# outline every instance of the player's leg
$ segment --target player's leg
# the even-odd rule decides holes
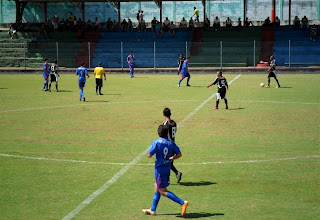
[[[173,193],[167,190],[167,188],[160,188],[158,189],[161,195],[166,197],[175,202],[181,205],[182,212],[181,213],[182,217],[185,214],[187,207],[189,204],[189,202],[187,201],[185,201],[181,199]]]
[[[183,73],[181,75],[181,79],[179,81],[178,86],[179,88],[181,83],[185,77]]]
[[[59,92],[58,87],[58,81],[56,79],[56,86],[55,84],[56,88],[56,92]]]
[[[226,95],[226,91],[224,91],[220,93],[221,99],[224,99],[226,107],[227,110],[228,108],[228,103]]]
[[[98,79],[96,77],[96,95],[98,95],[98,87],[99,87],[98,83]]]
[[[279,88],[280,86],[279,81],[278,81],[276,72],[275,70],[273,74],[275,74],[273,76],[276,81],[278,85],[276,88]]]
[[[50,79],[49,88],[49,92],[51,92],[51,87],[52,81]]]
[[[189,82],[191,77],[189,74],[187,81],[187,84],[185,85],[190,86]]]
[[[216,97],[217,97],[216,100],[216,107],[215,105],[214,109],[218,109],[220,98],[221,100],[221,95],[219,91],[218,90]]]
[[[102,85],[103,87],[103,83],[102,79],[99,79],[99,95],[104,95],[101,93]]]
[[[268,85],[265,87],[270,87],[270,76],[268,76]]]

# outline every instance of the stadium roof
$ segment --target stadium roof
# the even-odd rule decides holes
[[[133,1],[135,0],[72,0],[68,1],[64,0],[21,0],[19,1],[36,2],[150,2],[152,1],[158,3],[156,2],[167,1],[178,1],[176,0],[139,0]],[[196,1],[194,0],[183,0],[186,1]],[[204,0],[199,0],[202,1],[206,1]]]

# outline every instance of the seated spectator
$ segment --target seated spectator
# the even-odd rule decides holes
[[[14,24],[11,24],[9,29],[8,33],[11,37],[12,40],[15,35],[16,37],[17,32]]]
[[[131,20],[129,18],[128,20],[128,25],[127,23],[128,29],[128,31],[132,32],[133,30],[133,25]]]
[[[155,30],[156,25],[158,21],[157,21],[155,17],[154,17],[152,21],[151,22],[152,32],[156,31]]]
[[[63,31],[64,32],[66,27],[64,18],[63,17],[59,24],[59,31]]]
[[[310,40],[315,41],[316,41],[317,34],[318,30],[318,28],[315,24],[311,26],[310,29]]]
[[[100,23],[97,17],[95,18],[94,27],[95,31],[100,31],[100,26],[99,28],[100,24]]]
[[[86,31],[92,31],[93,29],[93,25],[90,19],[89,19],[86,24]]]
[[[164,31],[168,31],[169,29],[170,21],[167,16],[165,20],[163,23],[163,29]]]
[[[189,29],[192,30],[194,29],[194,19],[193,21],[192,17],[190,17],[189,24]]]
[[[276,27],[280,27],[280,19],[278,17],[277,15],[274,21],[275,28]]]
[[[206,29],[210,29],[210,20],[208,18],[207,16],[204,22],[204,28]]]
[[[55,32],[59,31],[58,30],[59,23],[59,19],[57,15],[56,14],[52,20],[52,24]]]
[[[113,25],[113,31],[116,32],[117,32],[118,28],[118,23],[114,18]]]
[[[305,15],[301,20],[301,28],[304,29],[304,28],[309,29],[309,24],[308,19]]]
[[[271,22],[269,18],[270,17],[267,17],[264,22],[263,26],[269,26]]]
[[[212,28],[214,29],[212,30],[218,31],[216,30],[220,29],[220,18],[219,20],[218,16],[216,16],[215,20],[214,20]]]
[[[123,32],[127,32],[128,30],[128,24],[126,20],[124,18],[123,21],[121,23],[121,31]]]
[[[108,31],[112,31],[113,27],[113,23],[111,19],[109,17],[106,23],[107,32]]]
[[[72,12],[70,12],[69,19],[72,23],[75,19],[76,18],[75,15],[72,14]]]
[[[139,20],[138,24],[137,28],[138,27],[139,32],[143,32],[146,31],[146,25],[144,20],[142,19],[143,20]]]
[[[155,29],[158,35],[158,37],[162,38],[163,32],[160,22],[157,21]]]
[[[251,23],[252,26],[254,26],[252,22],[253,21],[249,21],[247,16],[245,20],[244,26],[249,27]]]
[[[227,31],[228,29],[232,29],[232,22],[230,18],[228,17],[227,18],[226,23],[226,27]]]
[[[295,28],[298,29],[300,28],[300,18],[299,20],[298,16],[295,16],[293,23]]]
[[[184,16],[180,22],[180,30],[184,29],[187,30],[188,23],[185,19],[185,18]]]
[[[175,35],[176,29],[175,31],[175,26],[172,20],[171,23],[169,25],[169,31],[168,31],[171,37],[174,37]]]
[[[236,29],[241,30],[242,26],[241,22],[241,18],[238,18],[237,24],[238,22],[237,27],[238,28]]]
[[[71,31],[73,22],[71,22],[68,18],[65,22],[66,26],[65,24],[65,30],[66,32],[70,32]]]
[[[81,29],[80,30],[82,31],[83,30],[83,26],[84,26],[82,21],[80,17],[77,21],[77,30]]]

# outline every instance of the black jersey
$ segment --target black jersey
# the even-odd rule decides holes
[[[275,60],[274,59],[268,62],[270,66],[271,69],[269,70],[272,71],[276,70],[276,65],[277,65]]]
[[[50,71],[51,69],[51,74],[58,74],[58,69],[59,69],[57,64],[53,63],[51,66]]]
[[[184,56],[180,56],[178,59],[178,62],[179,66],[182,66],[183,62],[186,60]]]
[[[225,87],[229,85],[228,84],[227,81],[225,77],[221,76],[222,77],[218,77],[213,81],[213,85],[216,85],[217,83],[218,89],[227,88]]]
[[[170,119],[169,121],[165,121],[163,124],[163,125],[168,126],[169,130],[168,128],[168,139],[174,142],[175,142],[175,134],[177,130],[177,125],[175,121]]]

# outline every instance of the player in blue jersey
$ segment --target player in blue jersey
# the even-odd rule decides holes
[[[181,213],[182,217],[185,213],[189,203],[188,201],[184,201],[171,192],[166,189],[169,185],[170,169],[171,161],[180,158],[182,155],[178,146],[172,141],[168,139],[168,127],[164,125],[159,125],[158,131],[159,139],[155,140],[152,144],[148,152],[148,157],[150,158],[155,154],[155,168],[154,172],[155,180],[155,191],[152,206],[150,209],[143,209],[142,212],[149,215],[156,215],[156,209],[159,201],[161,197],[161,195],[167,197],[173,201],[181,205],[182,212]]]
[[[186,60],[183,63],[181,73],[181,78],[178,84],[178,87],[180,87],[180,85],[183,79],[187,77],[188,77],[186,86],[190,86],[189,82],[190,78],[190,76],[188,68],[189,60],[190,62],[191,58],[189,55]]]
[[[47,58],[44,59],[45,63],[43,65],[43,71],[44,83],[43,88],[42,90],[44,91],[48,91],[48,78],[50,73],[48,61],[50,60]]]
[[[135,61],[136,59],[134,55],[133,56],[133,51],[130,51],[130,55],[128,55],[127,60],[127,61],[129,65],[130,73],[130,77],[133,78],[134,76],[134,71]]]
[[[80,67],[78,67],[76,71],[76,75],[79,75],[78,82],[79,82],[80,96],[80,101],[81,101],[83,97],[83,101],[85,102],[85,97],[83,91],[84,86],[85,88],[86,76],[89,78],[90,77],[87,70],[84,66],[85,66],[85,63],[82,63]]]

